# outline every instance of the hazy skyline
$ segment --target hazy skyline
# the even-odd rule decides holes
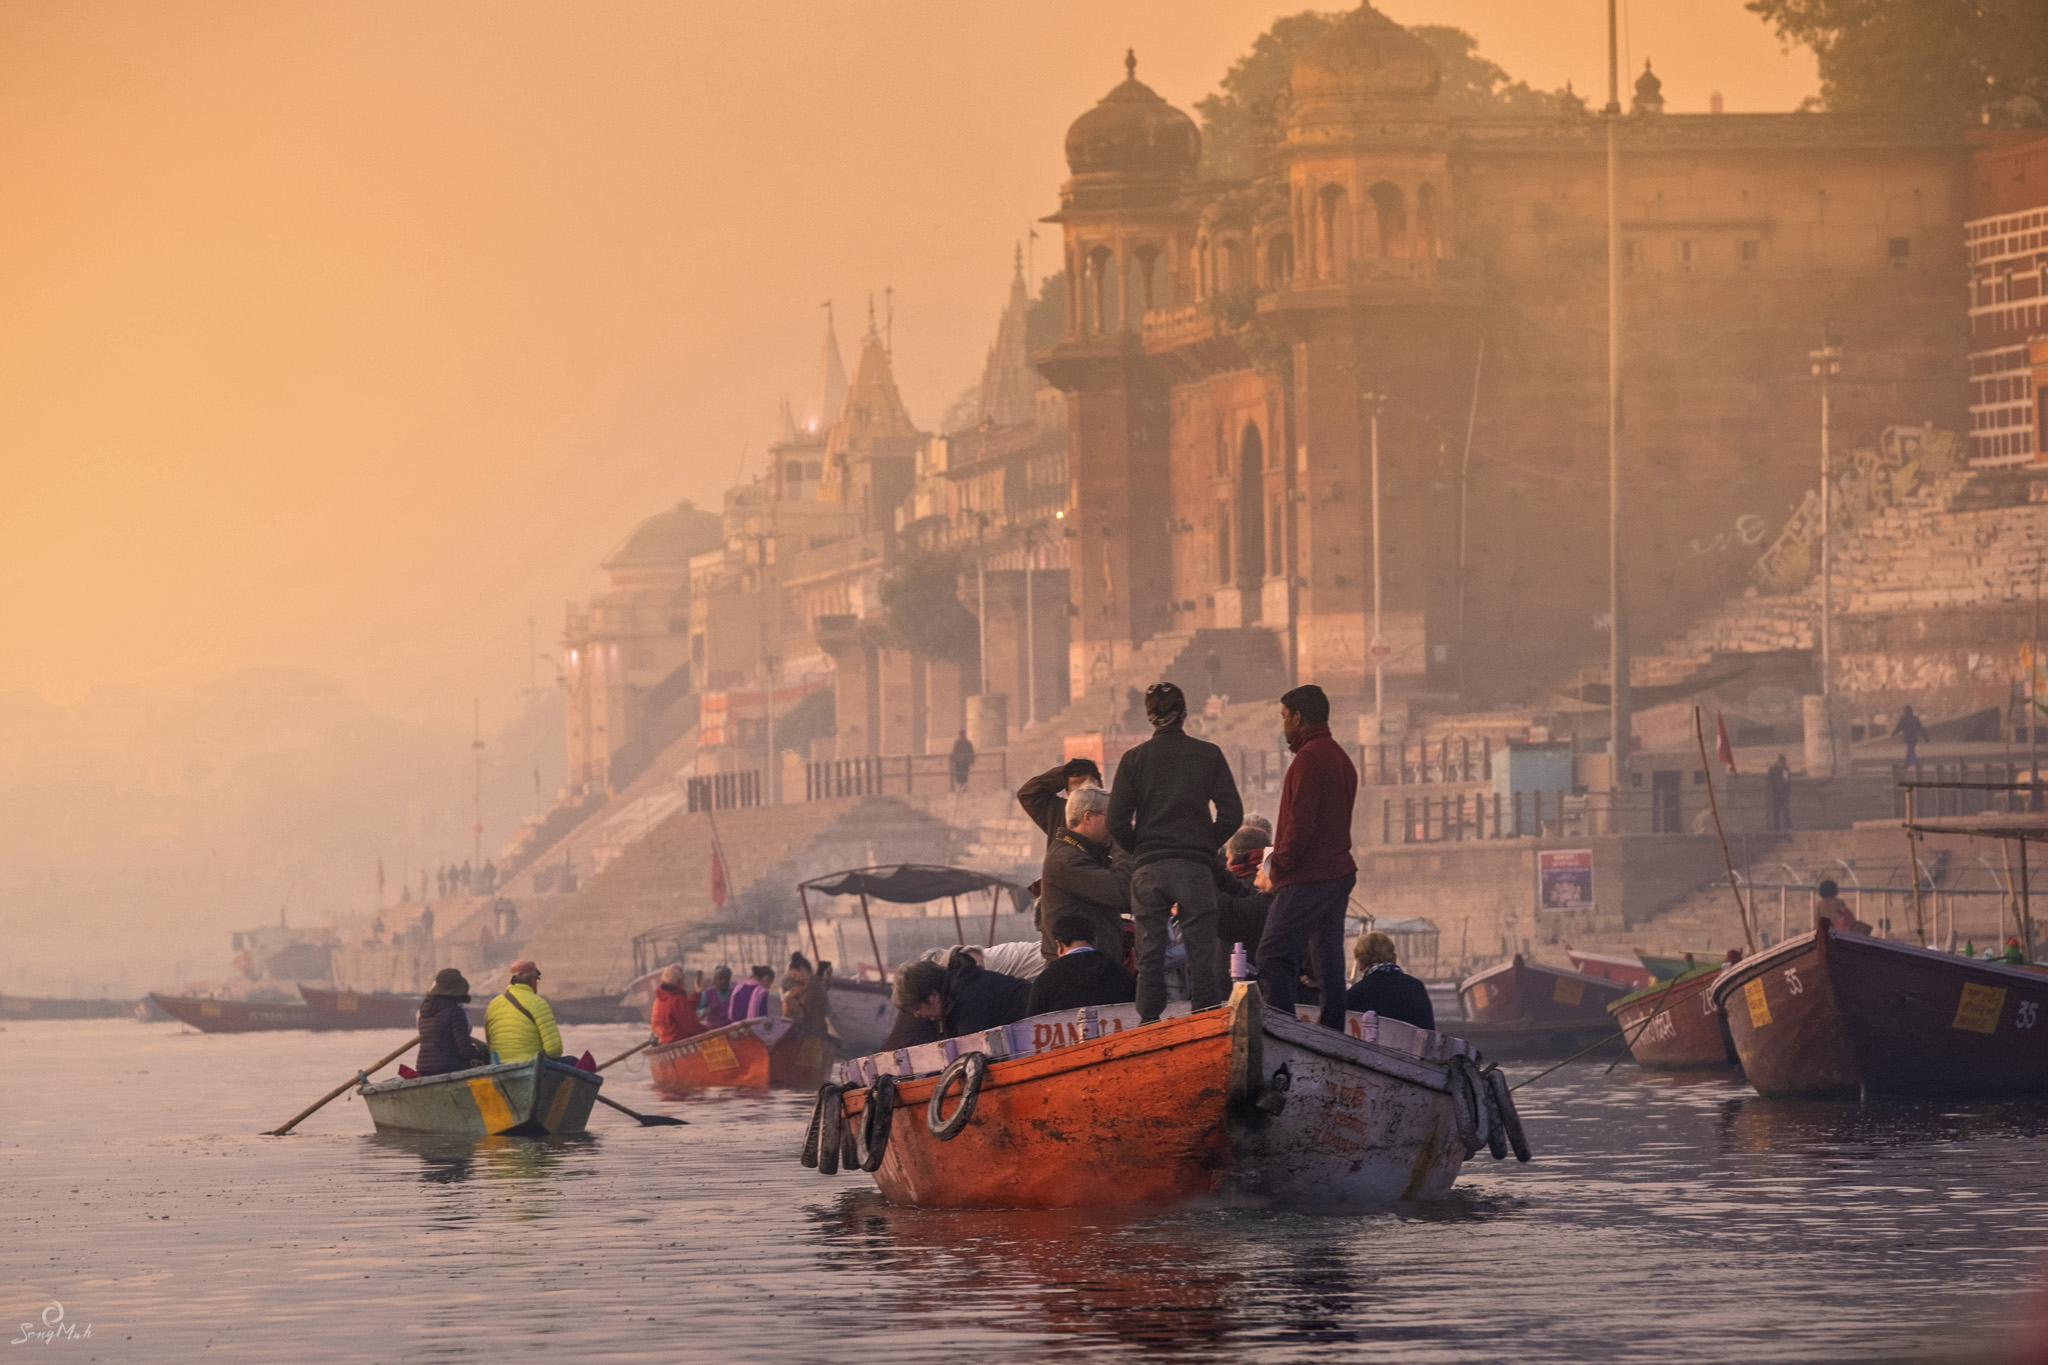
[[[1188,110],[1287,4],[1061,0],[1028,8],[894,4],[725,9],[644,4],[13,4],[0,13],[0,162],[14,191],[0,223],[1,449],[7,450],[0,685],[63,698],[100,684],[171,689],[254,666],[326,672],[396,713],[466,725],[471,695],[502,714],[525,681],[528,614],[548,651],[566,600],[592,589],[596,562],[637,520],[685,496],[713,509],[742,466],[757,471],[778,401],[810,395],[825,298],[835,300],[850,363],[871,293],[894,286],[896,371],[913,418],[929,428],[982,364],[1019,238],[1057,203],[1064,127],[1120,78],[1123,49],[1137,48],[1140,78]],[[1787,54],[1738,0],[1631,8],[1627,81],[1652,57],[1673,111],[1791,108],[1816,87],[1808,53]],[[1388,2],[1393,18],[1468,28],[1486,56],[1540,89],[1572,83],[1597,105],[1604,85],[1603,5]],[[1057,264],[1048,232],[1036,273]]]

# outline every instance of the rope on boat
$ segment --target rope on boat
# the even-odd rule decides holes
[[[988,1070],[988,1061],[985,1053],[977,1051],[957,1056],[939,1075],[927,1106],[927,1126],[932,1135],[940,1141],[950,1141],[963,1131],[973,1114],[980,1091]],[[962,1080],[962,1092],[959,1106],[950,1118],[942,1118],[942,1103],[955,1080]]]

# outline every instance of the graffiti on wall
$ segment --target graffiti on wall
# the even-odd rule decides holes
[[[1893,427],[1884,429],[1878,447],[1851,450],[1832,479],[1832,518],[1835,535],[1852,534],[1919,488],[1948,473],[1955,463],[1959,443],[1954,433],[1929,427]],[[1760,555],[1750,574],[1762,593],[1774,595],[1796,592],[1811,580],[1818,568],[1818,543],[1821,527],[1821,500],[1817,489],[1809,489],[1770,545]]]

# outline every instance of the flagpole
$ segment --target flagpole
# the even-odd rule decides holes
[[[725,895],[714,894],[714,909],[722,910],[726,900],[730,898],[729,876],[723,856],[722,841],[717,830],[715,815],[715,797],[713,804],[707,807],[706,811],[710,824],[714,862],[715,886],[722,886]]]

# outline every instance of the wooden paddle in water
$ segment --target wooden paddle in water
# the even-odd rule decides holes
[[[687,1124],[687,1120],[664,1115],[641,1114],[600,1094],[594,1097],[599,1102],[636,1120],[643,1126],[681,1126]]]
[[[656,1039],[651,1037],[639,1045],[599,1065],[596,1069],[600,1072],[619,1062],[623,1061],[639,1053],[656,1044]]]
[[[352,1087],[359,1085],[362,1079],[394,1061],[419,1043],[419,1036],[415,1035],[402,1045],[363,1069],[278,1128],[266,1131],[264,1135],[281,1136],[286,1135],[301,1122]]]

